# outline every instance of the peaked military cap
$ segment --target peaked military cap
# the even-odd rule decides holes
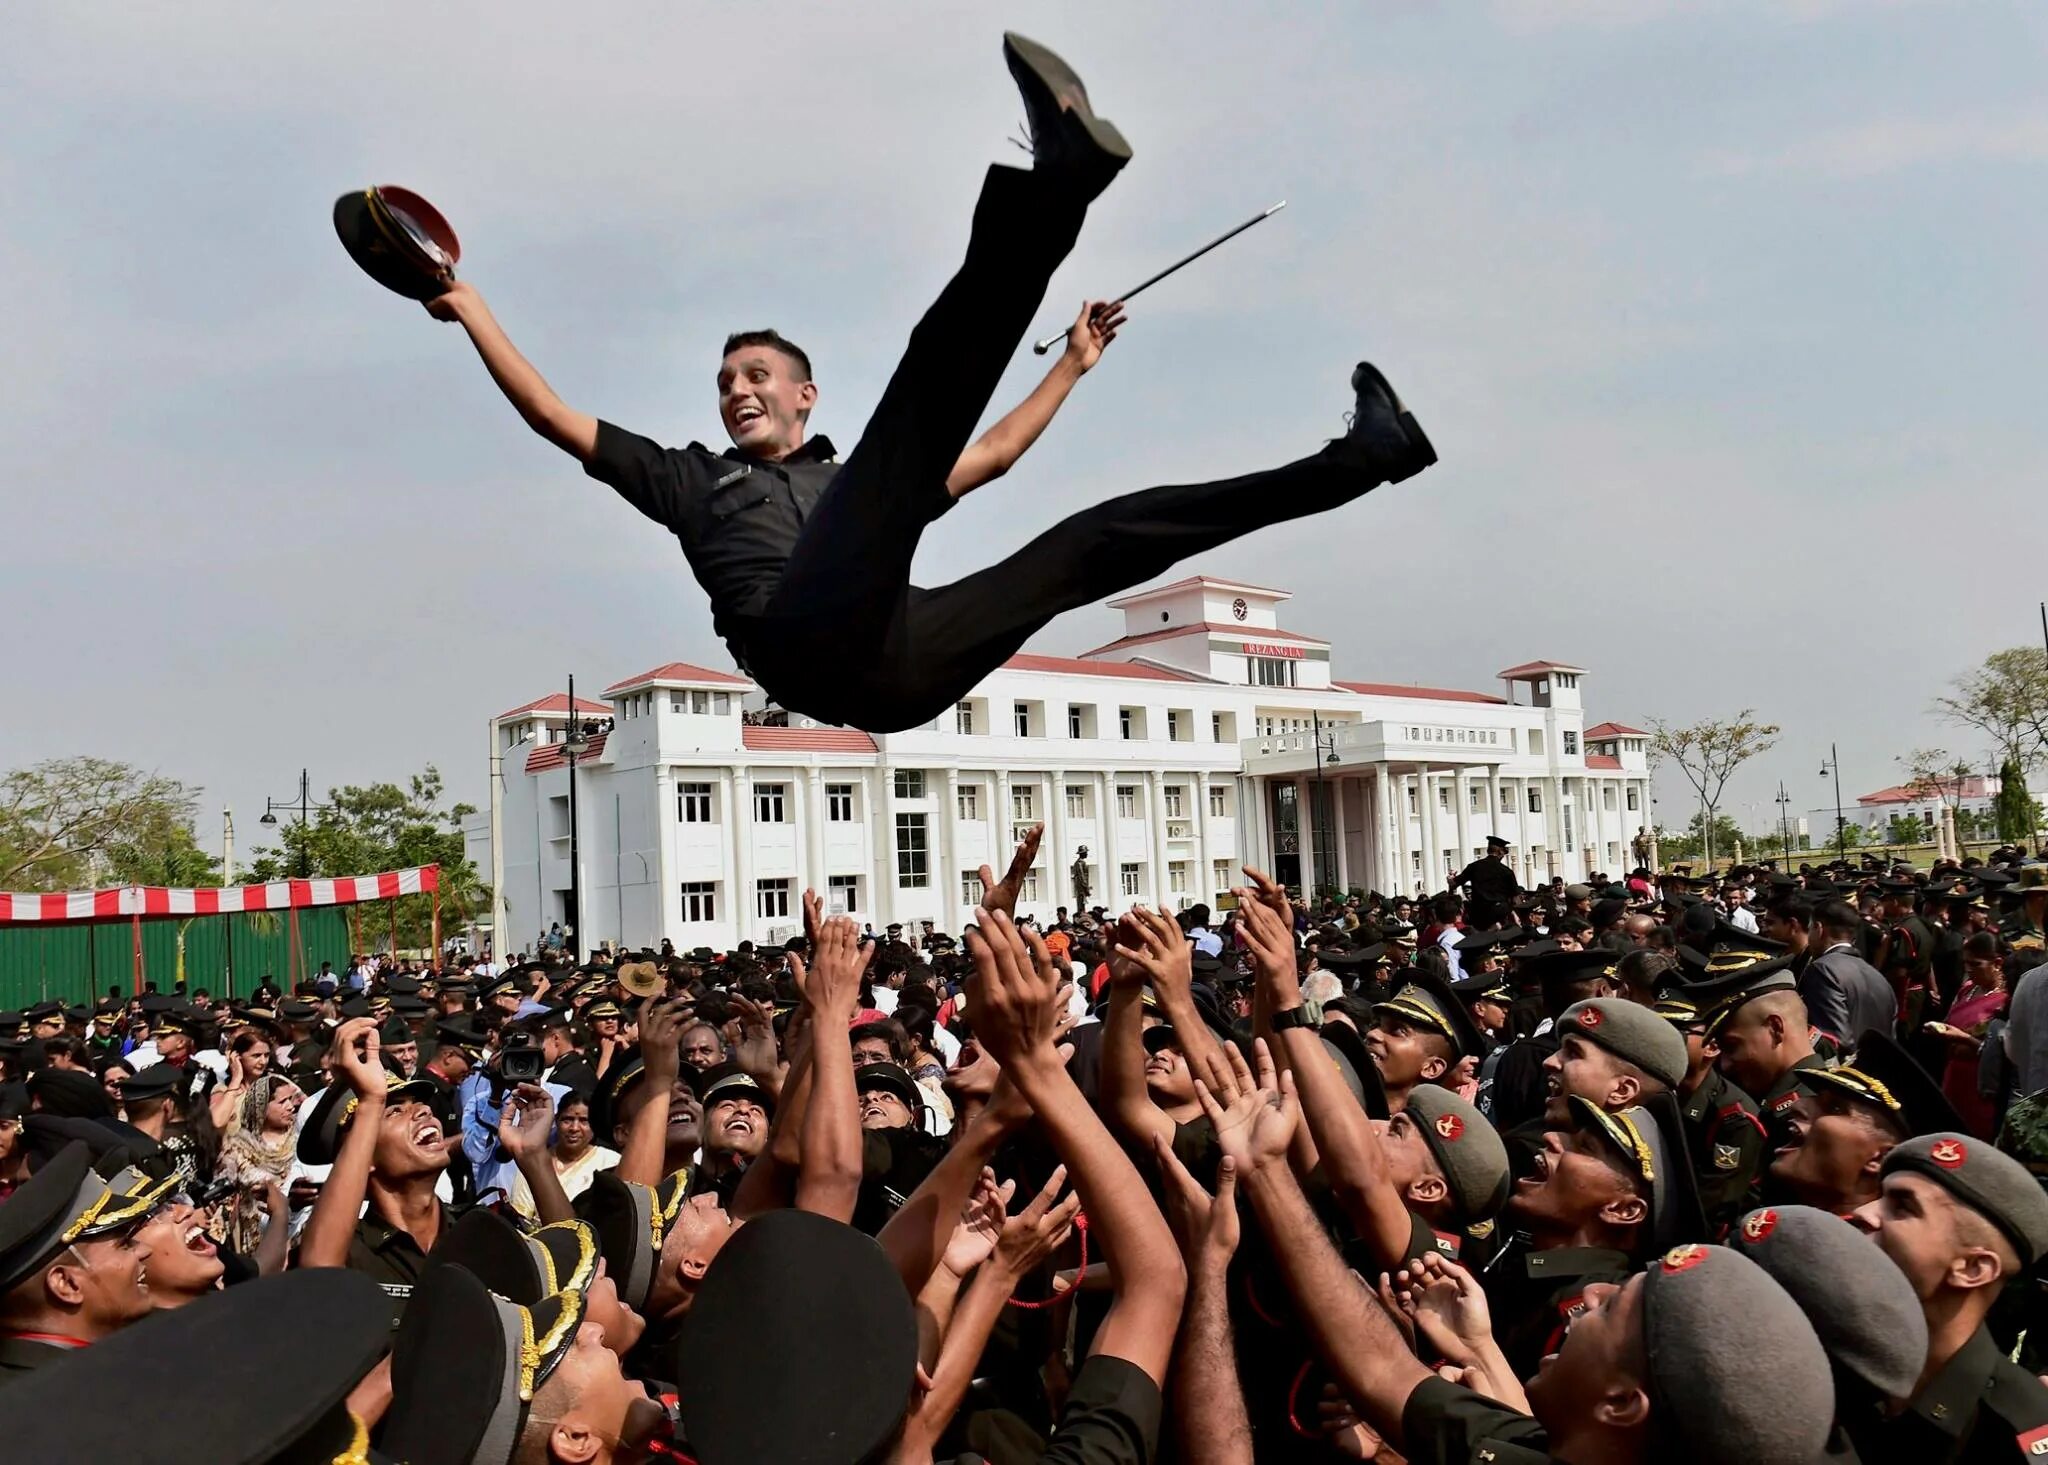
[[[1603,1137],[1622,1157],[1625,1168],[1647,1194],[1650,1212],[1648,1234],[1653,1251],[1706,1238],[1711,1234],[1684,1136],[1682,1114],[1672,1093],[1662,1093],[1613,1114],[1576,1095],[1570,1096],[1569,1105],[1577,1128]]]
[[[86,1144],[75,1142],[66,1146],[20,1185],[0,1207],[0,1295],[32,1277],[66,1246],[116,1233],[140,1224],[155,1209],[168,1189],[168,1183],[148,1181],[131,1171],[119,1177],[119,1187],[101,1178],[92,1168],[92,1155]]]
[[[465,1213],[433,1251],[429,1265],[455,1264],[466,1268],[494,1294],[529,1307],[566,1288],[585,1292],[594,1280],[601,1255],[595,1229],[581,1218],[552,1223],[528,1235],[495,1211],[477,1208]]]
[[[338,1079],[320,1094],[301,1128],[296,1149],[298,1160],[307,1165],[332,1164],[338,1155],[342,1142],[359,1106],[358,1097],[346,1079]],[[387,1069],[385,1073],[387,1105],[410,1100],[431,1102],[436,1094],[436,1086],[428,1079],[406,1079]]]
[[[1454,1058],[1483,1056],[1486,1041],[1463,1003],[1451,991],[1447,981],[1429,972],[1417,970],[1403,973],[1405,980],[1387,1001],[1374,1004],[1375,1015],[1387,1014],[1440,1035],[1451,1044]]]
[[[687,1200],[693,1173],[687,1166],[668,1175],[657,1187],[621,1180],[614,1169],[600,1172],[586,1191],[574,1201],[579,1218],[588,1223],[623,1303],[637,1311],[645,1308],[665,1237]]]
[[[1837,1067],[1798,1070],[1797,1081],[1814,1092],[1840,1092],[1881,1110],[1909,1136],[1964,1129],[1962,1121],[1937,1082],[1892,1037],[1872,1029],[1858,1037],[1850,1062]]]

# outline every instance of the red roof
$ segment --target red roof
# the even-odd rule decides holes
[[[1645,730],[1614,722],[1605,722],[1585,730],[1585,735],[1588,739],[1601,738],[1610,738],[1622,736],[1650,736]]]
[[[1211,586],[1219,588],[1245,590],[1291,600],[1292,592],[1259,586],[1227,578],[1202,575],[1195,575],[1151,590],[1134,593],[1106,603],[1112,609],[1170,592],[1197,586]]]
[[[1544,675],[1551,672],[1561,672],[1573,674],[1583,674],[1585,668],[1551,661],[1535,661],[1507,669],[1497,674],[1501,680],[1515,680]]]
[[[567,757],[565,743],[538,744],[529,752],[525,767],[527,773],[532,774],[567,765]],[[578,763],[587,763],[600,756],[605,748],[607,733],[599,733],[592,736],[589,747],[578,759]]]
[[[1288,642],[1311,646],[1326,647],[1332,644],[1325,640],[1273,628],[1259,628],[1204,622],[1168,628],[1135,636],[1127,636],[1083,654],[1091,659],[1104,652],[1166,639],[1179,638],[1198,631],[1227,635],[1240,639],[1267,642]]]
[[[1014,656],[1004,663],[1004,670],[1031,672],[1163,680],[1184,680],[1180,675],[1154,667],[1124,662],[1087,660],[1023,653]]]
[[[501,714],[497,720],[502,722],[531,713],[565,714],[569,711],[567,693],[554,693]],[[577,699],[576,711],[608,716],[614,711],[608,704],[592,702],[585,699]]]
[[[1861,796],[1856,801],[1862,805],[1919,802],[1925,802],[1938,798],[1979,798],[1991,796],[1990,780],[1981,774],[1960,779],[1934,779],[1907,785],[1894,786]]]
[[[1477,692],[1406,685],[1340,681],[1334,681],[1333,686],[1362,695],[1403,697],[1420,699],[1505,705],[1505,699],[1498,696]]]
[[[1583,761],[1588,769],[1611,770],[1620,770],[1622,766],[1621,761],[1618,757],[1612,755],[1588,754]]]
[[[809,728],[747,725],[743,727],[743,745],[748,751],[826,753],[876,753],[877,746],[872,736],[859,730],[843,728]]]
[[[701,683],[722,686],[751,687],[752,683],[744,678],[682,662],[670,662],[605,688],[605,696],[657,682]]]

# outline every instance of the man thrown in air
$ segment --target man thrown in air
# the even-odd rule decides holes
[[[1093,366],[1123,320],[1119,303],[1085,305],[1061,359],[1027,399],[978,440],[972,433],[1093,201],[1131,157],[1116,127],[1094,114],[1079,78],[1046,48],[1010,33],[1004,52],[1025,104],[1033,161],[1029,170],[992,165],[976,206],[965,261],[919,323],[859,442],[842,465],[827,438],[806,434],[818,393],[806,354],[773,331],[738,332],[728,340],[718,378],[719,410],[733,449],[669,448],[568,407],[514,347],[471,285],[458,284],[426,306],[436,318],[462,323],[495,381],[530,426],[678,537],[732,655],[781,707],[826,722],[887,734],[931,722],[1057,615],[1111,596],[1257,528],[1335,508],[1381,484],[1406,479],[1437,460],[1429,441],[1376,368],[1360,362],[1350,380],[1357,399],[1345,434],[1288,465],[1218,482],[1150,488],[1080,511],[1005,560],[947,586],[927,589],[907,583],[920,533],[970,490],[1001,475],[1041,433],[1080,375]]]

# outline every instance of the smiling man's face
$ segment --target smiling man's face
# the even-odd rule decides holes
[[[718,377],[719,410],[727,434],[736,447],[753,456],[775,461],[795,451],[804,439],[806,420],[817,399],[817,387],[807,379],[795,359],[771,345],[750,345],[737,348],[724,358]]]
[[[761,1152],[766,1143],[768,1127],[766,1115],[761,1105],[750,1098],[721,1096],[706,1109],[704,1121],[704,1148],[709,1153],[728,1154],[751,1160]]]

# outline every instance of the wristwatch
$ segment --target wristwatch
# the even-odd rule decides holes
[[[1271,1017],[1271,1028],[1276,1032],[1299,1028],[1319,1030],[1322,1020],[1322,1003],[1312,1000],[1305,1000],[1299,1005],[1276,1012]]]

